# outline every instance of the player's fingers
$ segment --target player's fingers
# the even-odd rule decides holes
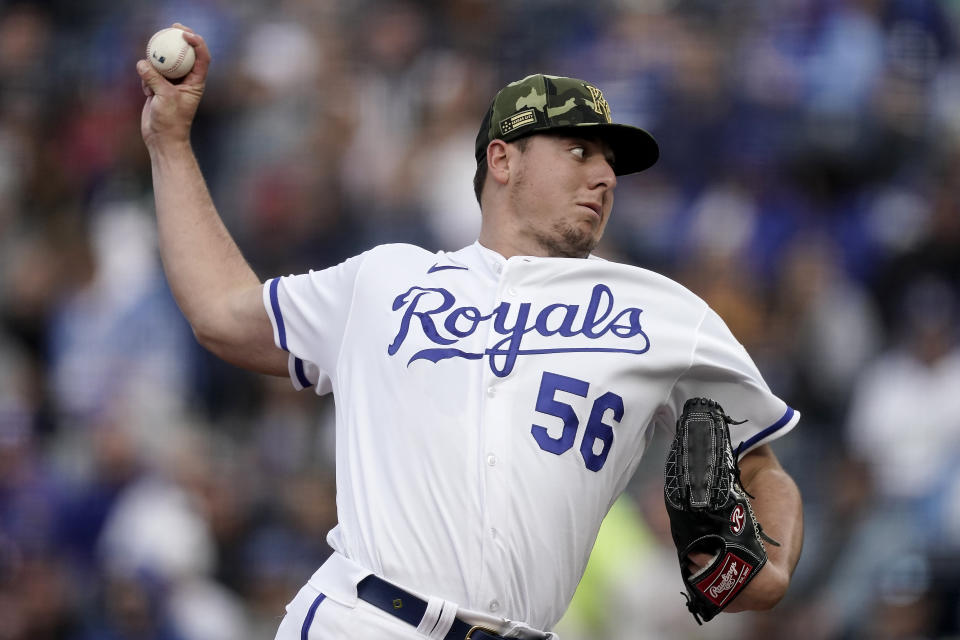
[[[186,31],[190,33],[195,33],[193,29],[182,24],[183,23],[176,22],[172,24],[172,27],[180,29]]]
[[[694,573],[708,566],[712,561],[715,556],[701,552],[693,552],[688,555],[688,569],[693,573]]]
[[[191,70],[184,79],[184,83],[202,83],[206,76],[211,60],[209,49],[203,37],[190,31],[185,31],[183,37],[194,49],[196,57],[195,62]]]
[[[136,63],[136,68],[141,80],[146,95],[156,94],[165,84],[169,84],[167,80],[145,59],[141,59]]]

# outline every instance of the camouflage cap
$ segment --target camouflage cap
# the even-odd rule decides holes
[[[608,103],[599,89],[584,81],[573,78],[536,74],[509,84],[498,92],[484,118],[477,137],[475,150],[477,162],[485,161],[487,147],[492,140],[501,139],[508,142],[533,134],[547,131],[556,132],[576,129],[578,133],[599,136],[611,146],[614,154],[614,171],[617,176],[642,171],[652,166],[659,158],[659,148],[652,136],[642,129],[628,125],[613,123]]]

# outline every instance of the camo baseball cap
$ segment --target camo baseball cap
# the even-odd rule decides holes
[[[653,137],[642,129],[628,125],[613,123],[609,106],[600,89],[580,79],[539,74],[535,74],[509,84],[498,92],[483,120],[476,141],[475,154],[478,163],[485,161],[487,147],[492,140],[501,139],[508,142],[536,133],[574,131],[582,135],[597,135],[609,144],[614,154],[614,172],[618,176],[642,171],[652,166],[659,158],[659,148]]]

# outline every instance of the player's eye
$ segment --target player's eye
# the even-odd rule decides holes
[[[583,159],[585,155],[585,148],[581,146],[576,146],[571,148],[571,152],[579,159]]]

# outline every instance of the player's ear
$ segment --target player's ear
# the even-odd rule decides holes
[[[510,160],[509,145],[502,140],[496,139],[489,143],[487,150],[487,154],[488,174],[497,182],[504,185],[508,182],[510,173]]]

